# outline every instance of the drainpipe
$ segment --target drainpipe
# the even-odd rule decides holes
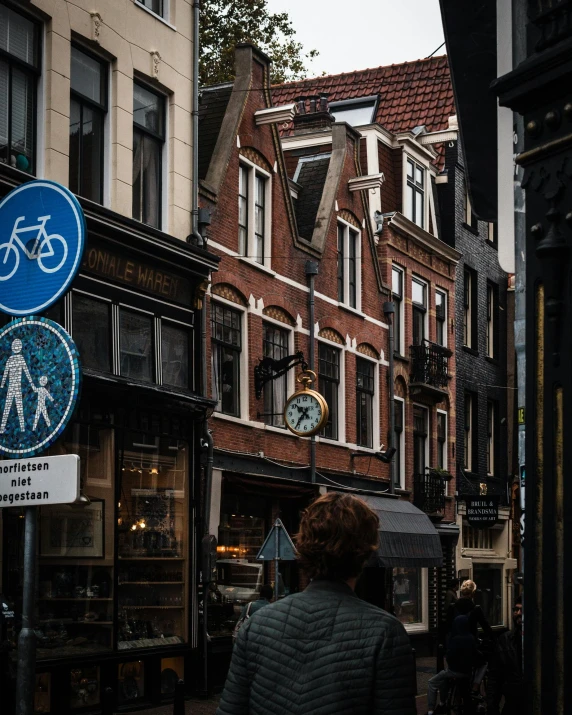
[[[388,301],[383,303],[383,311],[389,326],[389,377],[389,426],[388,449],[393,448],[395,425],[395,414],[394,375],[394,327],[393,318],[395,311],[395,307],[394,302]],[[389,493],[394,494],[396,484],[398,475],[396,474],[397,464],[397,460],[392,459],[390,466],[390,478]]]
[[[194,0],[193,7],[193,56],[192,79],[192,109],[191,113],[192,127],[192,231],[188,241],[201,248],[206,248],[206,242],[199,230],[199,197],[198,184],[199,180],[198,161],[199,127],[199,44],[200,0]],[[206,449],[207,455],[205,470],[205,495],[202,519],[202,531],[205,535],[209,533],[210,514],[212,495],[213,439],[208,427],[208,421],[205,416],[201,446]],[[207,619],[209,584],[211,576],[209,570],[204,574],[204,568],[202,573],[203,617],[202,640],[203,662],[203,692],[208,693],[208,642]],[[203,397],[207,397],[207,323],[206,300],[204,298],[201,313],[201,361],[200,392]]]
[[[198,172],[199,114],[199,33],[200,11],[200,0],[194,0],[193,7],[193,64],[192,87],[192,110],[191,114],[192,122],[192,141],[193,145],[192,158],[192,232],[189,238],[196,246],[204,247],[204,240],[198,229],[198,217],[199,213],[198,204]]]
[[[314,314],[315,300],[315,294],[314,285],[315,277],[318,273],[318,262],[307,260],[305,266],[305,272],[309,280],[309,366],[311,370],[315,371],[315,318]],[[310,449],[310,459],[311,481],[312,485],[316,483],[316,439],[314,434],[311,438]]]

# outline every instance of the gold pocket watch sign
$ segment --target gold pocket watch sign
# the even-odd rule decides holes
[[[319,392],[310,388],[311,384],[316,381],[316,374],[310,370],[306,370],[297,377],[297,381],[302,384],[302,388],[291,395],[287,400],[284,411],[284,417],[286,425],[290,431],[299,436],[311,436],[322,430],[328,420],[329,412],[326,400]]]

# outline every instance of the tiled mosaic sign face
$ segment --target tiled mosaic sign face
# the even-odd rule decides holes
[[[15,189],[0,201],[0,310],[13,316],[27,316],[42,312],[60,298],[70,285],[80,267],[85,241],[85,219],[80,205],[72,193],[65,187],[47,180],[29,181]]]
[[[77,350],[72,339],[62,327],[48,319],[32,317],[14,320],[0,331],[0,453],[12,458],[39,455],[56,440],[72,417],[80,386],[81,374]]]

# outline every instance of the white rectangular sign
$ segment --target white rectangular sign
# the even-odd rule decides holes
[[[63,455],[11,460],[0,461],[0,508],[16,506],[38,506],[52,504],[66,504],[76,502],[80,494],[80,459],[78,455]]]

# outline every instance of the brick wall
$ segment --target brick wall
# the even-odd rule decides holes
[[[309,307],[305,263],[313,257],[295,246],[288,220],[288,199],[278,172],[272,171],[272,250],[271,271],[226,252],[238,250],[238,172],[241,152],[255,162],[258,155],[262,166],[280,167],[274,131],[270,125],[254,126],[253,115],[257,109],[266,106],[262,92],[257,90],[263,80],[262,68],[254,63],[253,90],[249,92],[239,129],[240,148],[233,149],[217,204],[211,203],[212,221],[209,231],[211,249],[221,256],[220,272],[213,274],[213,292],[229,296],[228,285],[241,296],[247,329],[245,338],[248,355],[247,384],[242,384],[240,389],[247,391],[247,409],[240,420],[214,416],[211,422],[216,449],[239,451],[297,465],[308,465],[310,461],[310,442],[287,431],[262,426],[257,414],[264,411],[263,400],[255,398],[253,370],[262,354],[263,323],[269,307],[277,306],[289,315],[294,326],[294,350],[301,350],[308,356]],[[330,220],[327,240],[316,280],[315,318],[321,330],[330,329],[339,333],[343,342],[346,386],[344,398],[346,441],[356,443],[355,368],[356,350],[360,344],[367,343],[380,355],[386,355],[387,330],[379,324],[385,321],[382,311],[383,297],[380,292],[374,268],[375,254],[370,245],[364,222],[367,218],[360,192],[349,192],[347,181],[356,175],[359,147],[355,136],[350,129],[347,135],[347,156],[337,197],[337,210]],[[337,305],[337,214],[361,230],[362,252],[362,314]],[[364,458],[352,461],[349,448],[341,444],[317,442],[317,469],[326,471],[333,480],[337,474],[350,475],[354,473],[376,479],[389,479],[389,468],[378,460]],[[384,443],[387,432],[387,381],[386,366],[378,362],[380,427]],[[331,144],[304,150],[286,151],[284,155],[288,173],[292,177],[300,156],[331,151]],[[209,370],[209,390],[212,377]]]

